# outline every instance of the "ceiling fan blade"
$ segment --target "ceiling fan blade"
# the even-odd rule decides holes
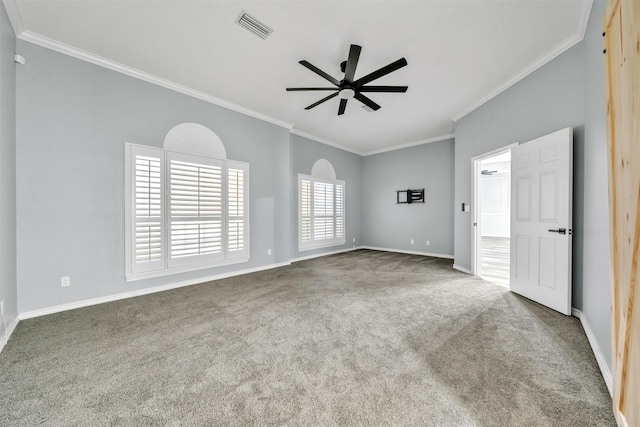
[[[357,92],[356,92],[354,96],[354,98],[366,105],[373,110],[377,110],[381,107],[369,98]]]
[[[408,86],[363,86],[358,89],[359,92],[389,92],[402,93],[407,92]]]
[[[300,60],[299,63],[310,70],[319,75],[330,82],[336,86],[339,86],[340,82],[334,78],[305,60]]]
[[[332,98],[337,96],[338,94],[337,90],[336,92],[306,107],[305,110],[309,110]]]
[[[394,71],[407,65],[407,62],[405,58],[402,58],[398,60],[369,74],[352,83],[355,87],[359,88],[369,82],[375,80],[384,76]]]
[[[360,54],[361,50],[361,46],[355,45],[351,45],[347,62],[345,70],[345,74],[344,79],[347,82],[352,83],[354,78],[356,69]]]
[[[333,90],[337,90],[337,88],[335,87],[325,87],[327,88],[319,87],[304,87],[302,88],[286,88],[286,91],[316,91]]]
[[[338,115],[343,115],[345,111],[348,99],[341,99],[338,112]]]

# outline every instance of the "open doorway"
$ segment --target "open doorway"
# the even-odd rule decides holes
[[[474,273],[490,281],[503,286],[509,287],[510,262],[510,247],[511,151],[509,147],[477,157],[473,159],[474,182],[474,232],[473,247]]]

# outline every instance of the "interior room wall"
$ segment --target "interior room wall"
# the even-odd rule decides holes
[[[295,259],[313,256],[320,254],[344,250],[362,245],[363,233],[362,223],[363,217],[362,204],[363,182],[362,178],[363,162],[362,156],[320,143],[298,135],[290,134],[291,176],[290,198],[292,202],[290,213],[290,238],[291,258]],[[318,159],[326,159],[333,165],[336,175],[336,179],[345,181],[345,193],[346,197],[345,212],[346,216],[345,239],[345,244],[318,249],[298,251],[298,174],[310,175],[314,164]]]
[[[518,142],[524,143],[557,130],[570,126],[574,128],[574,169],[573,264],[574,280],[573,295],[574,303],[580,304],[582,297],[581,281],[583,236],[582,215],[584,205],[583,188],[584,152],[584,50],[582,44],[578,44],[464,117],[455,123],[455,206],[471,202],[471,158],[496,149]],[[471,240],[472,212],[456,208],[455,213],[455,264],[466,269],[471,269]]]
[[[494,173],[487,175],[480,175],[481,213],[480,218],[481,236],[502,237],[510,237],[510,162],[496,162],[492,163],[483,161],[481,165],[482,170],[494,171]]]
[[[0,7],[0,300],[4,300],[4,321],[0,321],[0,343],[10,327],[16,320],[18,311],[17,302],[16,243],[16,144],[15,121],[15,69],[14,56],[16,40],[12,27],[9,21],[3,3]]]
[[[68,56],[19,40],[16,48],[28,61],[17,72],[17,246],[18,309],[20,313],[187,281],[192,281],[230,272],[269,266],[289,261],[290,186],[289,161],[289,132],[284,128],[156,86]],[[220,137],[226,148],[228,158],[250,163],[250,262],[126,283],[124,273],[124,143],[128,142],[161,147],[167,132],[176,125],[185,122],[194,122],[208,127]],[[71,276],[71,287],[61,288],[60,276]]]
[[[602,24],[607,2],[602,0],[596,0],[593,5],[592,12],[584,41],[585,55],[585,76],[584,89],[585,93],[584,172],[584,251],[582,293],[582,311],[588,322],[601,349],[607,364],[611,368],[612,364],[610,262],[610,243],[609,220],[607,144],[606,104],[602,30]]]
[[[609,247],[605,99],[601,33],[605,1],[595,1],[585,40],[556,58],[455,123],[456,150],[455,155],[455,206],[471,200],[470,159],[485,152],[517,142],[525,142],[568,126],[574,127],[573,164],[574,171],[573,232],[572,305],[583,312],[609,368],[611,367],[610,344]],[[471,247],[471,213],[455,209],[455,264],[470,269]]]
[[[364,246],[445,256],[453,256],[453,223],[454,139],[447,139],[442,141],[434,142],[368,156],[364,158],[364,186],[363,200],[364,222]],[[397,204],[396,190],[400,190],[425,188],[425,203],[407,204]]]

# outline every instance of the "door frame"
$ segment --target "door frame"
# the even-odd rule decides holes
[[[480,247],[481,217],[479,208],[481,199],[480,195],[481,191],[480,188],[481,162],[486,159],[502,154],[509,151],[514,147],[519,145],[519,141],[511,144],[489,151],[471,158],[472,191],[471,206],[471,273],[476,276],[479,276],[480,254]]]

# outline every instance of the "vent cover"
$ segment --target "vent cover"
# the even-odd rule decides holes
[[[272,29],[253,17],[243,10],[238,17],[235,22],[249,31],[262,39],[266,39],[273,31]]]

